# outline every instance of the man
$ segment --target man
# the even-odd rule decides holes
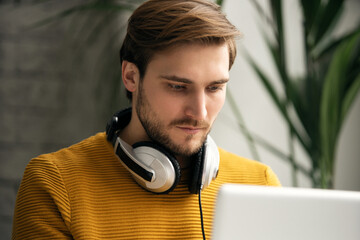
[[[279,185],[279,181],[271,169],[260,163],[242,158],[217,148],[209,135],[212,124],[224,104],[230,69],[235,59],[236,51],[234,39],[239,33],[221,12],[217,5],[206,0],[151,0],[138,7],[129,20],[128,30],[121,50],[122,78],[132,104],[132,108],[116,113],[107,128],[107,133],[100,133],[68,148],[32,159],[27,167],[18,194],[14,218],[13,239],[201,239],[203,235],[211,236],[214,202],[219,187],[225,183],[269,185]],[[203,225],[199,212],[198,196],[202,195]]]

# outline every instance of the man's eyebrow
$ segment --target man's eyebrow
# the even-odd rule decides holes
[[[190,84],[194,82],[193,81],[187,78],[180,77],[173,75],[160,75],[160,77],[168,80],[184,83]]]
[[[174,75],[160,75],[160,77],[165,79],[177,82],[183,83],[190,84],[194,83],[194,81],[190,79],[176,76]],[[215,80],[210,83],[210,85],[213,84],[224,84],[228,82],[230,80],[227,78],[225,79]]]
[[[213,84],[224,84],[228,82],[230,80],[228,79],[219,79],[221,80],[216,80],[210,83]]]

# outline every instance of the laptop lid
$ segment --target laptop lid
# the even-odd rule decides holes
[[[312,189],[256,186],[251,186],[231,184],[224,184],[219,191],[216,203],[215,212],[215,217],[213,226],[212,239],[217,240],[223,239],[230,240],[234,239],[249,240],[344,240],[360,240],[360,192]]]

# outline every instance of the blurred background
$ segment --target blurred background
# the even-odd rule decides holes
[[[244,35],[238,41],[238,57],[231,71],[231,80],[228,89],[230,95],[212,131],[212,135],[219,146],[239,155],[264,162],[274,170],[284,186],[311,187],[322,187],[356,191],[360,191],[360,147],[360,97],[358,93],[359,77],[359,40],[360,2],[356,0],[340,1],[307,1],[315,3],[332,3],[332,10],[338,6],[341,11],[329,11],[334,23],[330,26],[319,23],[316,34],[322,29],[329,29],[318,42],[326,41],[318,48],[316,38],[312,39],[310,34],[304,34],[304,1],[290,0],[282,1],[257,0],[258,6],[249,0],[222,0],[222,9]],[[129,104],[123,93],[118,53],[126,26],[126,21],[132,11],[141,1],[89,1],[82,0],[44,1],[14,1],[0,0],[0,198],[0,239],[10,239],[13,210],[17,191],[25,168],[30,159],[42,153],[51,152],[78,142],[104,129],[107,121],[113,112]],[[305,96],[289,94],[284,86],[283,78],[299,83],[306,78],[307,82],[324,82],[324,90],[329,89],[328,99],[333,99],[337,96],[324,80],[335,81],[333,76],[349,76],[356,76],[339,82],[347,82],[341,89],[347,112],[341,107],[341,124],[330,125],[326,114],[340,103],[329,101],[327,109],[321,94],[313,101]],[[317,54],[331,45],[332,49],[326,53],[325,70],[316,75],[321,81],[308,74],[309,62],[304,46],[316,47]],[[290,104],[295,98],[295,105],[308,100],[306,107],[322,103],[314,117],[308,117],[308,122],[316,122],[317,129],[314,140],[307,127],[312,124],[303,124],[303,118],[296,116],[300,113]],[[284,71],[273,60],[276,55],[269,50],[269,46],[274,46],[275,52],[281,52],[287,64]],[[306,19],[314,19],[327,14],[315,12],[321,7],[306,6]],[[292,84],[291,93],[298,91],[303,94],[314,89],[306,85]],[[269,94],[271,88],[275,90],[279,99],[288,105],[282,109],[274,102],[274,95]],[[273,88],[266,87],[259,72],[265,73]],[[330,137],[325,134],[335,127],[336,132]],[[321,158],[331,163],[324,167]],[[282,43],[277,45],[278,39],[285,39]],[[335,139],[328,143],[322,139]],[[289,122],[296,127],[289,129]],[[349,55],[354,61],[346,60]],[[322,158],[324,152],[330,153]],[[316,62],[317,67],[323,63]],[[303,43],[309,41],[309,46]],[[255,67],[261,66],[261,71]],[[310,59],[323,59],[314,57]]]

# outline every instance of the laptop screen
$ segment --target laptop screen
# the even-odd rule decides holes
[[[360,192],[312,189],[256,186],[251,186],[232,184],[226,184],[221,187],[218,194],[215,211],[215,216],[212,235],[213,240],[227,239],[258,240],[342,240],[360,240]]]

